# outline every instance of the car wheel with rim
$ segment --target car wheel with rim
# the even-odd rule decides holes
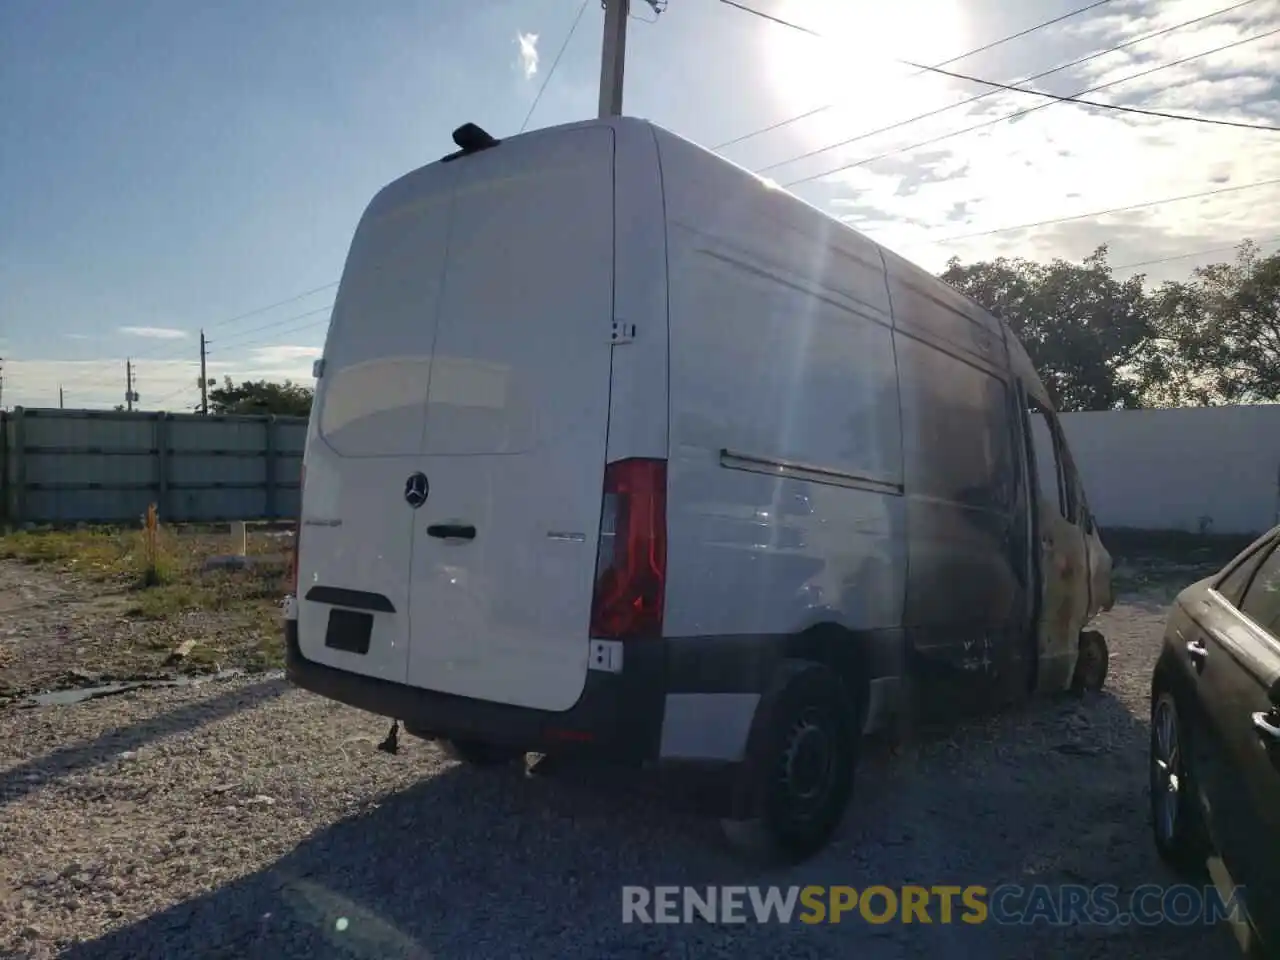
[[[1186,773],[1184,728],[1173,695],[1167,691],[1160,691],[1152,704],[1149,762],[1150,808],[1153,836],[1158,853],[1164,861],[1182,873],[1198,872],[1204,865],[1203,846],[1190,783]]]
[[[721,821],[728,840],[742,851],[764,859],[797,861],[811,856],[825,845],[838,828],[851,795],[858,748],[857,707],[838,674],[820,663],[787,660],[770,695],[762,699],[740,778],[739,789],[750,797],[749,805],[756,815],[750,819]]]

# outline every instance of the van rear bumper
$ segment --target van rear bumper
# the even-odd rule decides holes
[[[285,620],[286,675],[293,684],[327,698],[402,722],[409,733],[445,739],[470,739],[519,747],[532,752],[603,752],[620,761],[639,763],[659,758],[665,701],[661,642],[648,650],[628,651],[625,671],[617,674],[588,671],[584,689],[575,706],[564,712],[544,711],[434,691],[344,671],[306,659],[299,646],[297,620]]]
[[[533,752],[598,752],[623,763],[668,760],[732,764],[743,759],[758,704],[785,659],[807,651],[794,649],[794,637],[763,635],[664,638],[626,644],[621,673],[588,670],[581,695],[573,707],[563,712],[545,711],[455,695],[364,676],[308,660],[301,652],[296,619],[286,619],[286,675],[296,686],[363,710],[400,720],[411,733],[445,739],[470,739],[514,746]],[[888,632],[868,650],[867,667],[871,683],[862,706],[865,722],[883,714],[884,684],[900,673],[895,658],[902,652],[900,640]]]

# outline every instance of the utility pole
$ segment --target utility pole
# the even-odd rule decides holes
[[[132,412],[135,395],[133,389],[133,381],[131,359],[126,359],[126,398],[127,410]]]
[[[0,356],[0,411],[4,410],[3,401],[4,375],[3,377],[4,358]]]
[[[207,416],[208,410],[207,348],[207,342],[202,329],[200,335],[200,387],[201,397],[200,410],[201,414]]]
[[[59,384],[59,409],[64,409],[64,396],[63,387]]]
[[[599,99],[599,117],[621,116],[622,104],[626,34],[630,0],[602,0],[605,7],[605,15]]]
[[[630,10],[630,0],[601,0],[605,13],[598,115],[600,119],[622,115],[626,38],[627,26]],[[665,10],[667,0],[644,0],[658,16]]]

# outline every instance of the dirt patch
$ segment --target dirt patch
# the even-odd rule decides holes
[[[286,566],[268,559],[247,570],[204,570],[209,558],[232,549],[228,535],[205,532],[163,531],[157,562],[148,563],[139,532],[93,530],[14,534],[0,538],[0,702],[35,692],[93,685],[104,681],[211,672],[232,667],[259,671],[279,665],[282,659],[278,606],[286,590]],[[247,551],[257,558],[272,558],[289,547],[276,535],[254,534]]]

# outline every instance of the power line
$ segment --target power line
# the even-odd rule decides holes
[[[321,313],[332,310],[334,303],[276,321],[241,331],[231,338],[230,342],[210,340],[206,341],[210,344],[216,343],[221,347],[234,346],[241,342],[240,338],[246,334],[251,335],[265,330],[278,328],[283,325]],[[323,322],[327,322],[327,319],[306,326],[313,326]],[[291,331],[279,331],[276,335]]]
[[[555,73],[561,58],[568,46],[587,7],[589,0],[583,0],[568,32],[529,109],[520,128],[519,132],[524,132],[544,92]]]
[[[782,186],[790,187],[822,178],[855,167],[860,166],[946,140],[1055,106],[1055,101],[982,122],[963,129],[934,137],[905,147],[899,148],[871,157],[841,165],[819,173],[787,182]],[[1076,92],[1071,96],[1079,96],[1105,89],[1229,49],[1269,37],[1280,32],[1280,27],[1272,30],[1189,56]],[[798,157],[785,163],[804,158]]]
[[[1159,264],[1198,257],[1210,254],[1238,250],[1242,243],[1202,249],[1187,253],[1115,265],[1111,266],[1113,270],[1128,269]],[[1263,238],[1252,242],[1260,246],[1280,242],[1280,235]]]
[[[281,319],[234,332],[229,343],[218,341],[220,346],[234,346],[240,344],[240,338],[258,333],[264,330],[272,330],[300,319],[331,310],[334,305],[331,303],[325,306]],[[181,359],[181,354],[190,347],[185,343],[160,355],[154,353],[132,354],[135,364],[140,360],[160,363],[187,362]],[[240,315],[240,320],[300,299],[336,284],[330,284],[288,299],[280,301],[268,307]],[[114,378],[115,374],[108,374],[81,381],[84,386],[105,386]],[[292,330],[280,330],[277,335],[293,332]],[[216,342],[208,339],[208,343]]]
[[[942,244],[950,243],[958,240],[979,237],[1085,219],[1089,219],[1115,213],[1124,212],[1188,200],[1259,188],[1280,183],[1280,177],[1247,184],[1218,188],[1211,190],[1111,208],[1087,213],[950,236],[932,242]]]
[[[244,341],[237,341],[232,345],[238,348],[243,348],[276,339],[283,335],[295,333],[324,325],[329,322],[329,318],[324,318],[314,321],[277,331],[264,337],[260,337]]]
[[[165,395],[157,401],[148,405],[156,409],[162,409],[164,404],[185,391],[192,388],[188,386],[183,386]],[[194,364],[195,361],[188,361]]]
[[[987,51],[1045,28],[1087,12],[1112,1],[1113,0],[1096,0],[1094,2],[1047,21],[1043,21],[1021,31],[998,39],[938,63],[933,67],[943,67]],[[837,103],[830,103],[713,146],[711,149],[717,151],[725,148],[795,123],[836,107]],[[737,3],[731,3],[730,5],[751,13],[758,12]],[[903,79],[912,79],[923,74],[924,70],[919,70]],[[721,0],[727,4],[728,0]]]
[[[933,67],[922,66],[920,69],[957,79],[981,84],[1001,90],[1038,96],[1066,103],[1071,103],[1109,110],[1172,120],[1185,121],[1263,131],[1280,132],[1280,126],[1210,118],[1132,107],[1089,100],[1074,96],[1060,95],[1011,84],[1005,84]]]
[[[339,281],[336,280],[275,302],[237,315],[223,320],[214,321],[207,325],[206,329],[221,328],[284,306],[338,285]],[[131,354],[135,361],[170,362],[180,359],[181,355],[190,348],[183,337],[184,342],[173,346],[154,348],[149,351]],[[83,387],[107,386],[114,382],[115,373],[90,378],[80,383]],[[274,324],[268,324],[251,327],[237,333],[252,333],[298,318],[292,317]]]
[[[206,324],[206,329],[218,326],[226,326],[269,311],[307,297],[338,285],[340,281],[336,280],[266,306],[254,309],[229,319]]]
[[[223,320],[217,320],[205,325],[205,329],[221,328],[254,317],[313,295],[324,290],[337,286],[340,281],[336,280],[275,302],[240,314]],[[157,356],[156,352],[135,354],[135,359],[164,359],[182,352],[186,344],[176,349],[171,348],[162,356]],[[262,329],[258,327],[249,329]]]
[[[812,29],[745,5],[734,0],[720,0],[720,2],[760,18],[792,29],[820,39],[825,39],[824,35]]]
[[[1242,0],[1229,6],[1140,36],[1020,79],[1017,83],[1028,83],[1077,66],[1195,24],[1227,13],[1253,3],[1258,0]],[[957,109],[988,98],[994,95],[995,91],[988,91],[890,124],[769,165],[756,171],[762,173],[808,158]],[[1001,118],[969,128],[975,129],[1010,118]],[[1076,96],[1104,88],[1098,87],[1077,92]]]

